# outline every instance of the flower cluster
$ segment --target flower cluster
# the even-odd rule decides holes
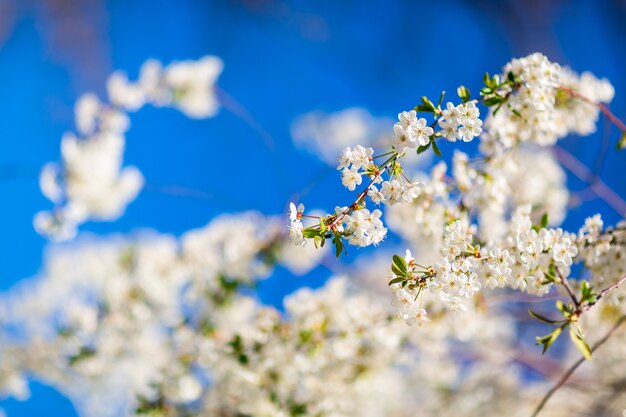
[[[394,137],[391,144],[400,152],[404,152],[408,148],[413,149],[419,146],[426,146],[430,142],[431,137],[434,133],[434,129],[430,126],[428,126],[425,118],[417,118],[417,114],[415,110],[401,112],[398,116],[399,121],[394,124]]]
[[[451,142],[455,142],[458,138],[465,142],[469,142],[482,133],[482,120],[479,118],[480,112],[474,101],[469,102],[460,104],[456,106],[450,102],[447,103],[446,108],[442,113],[442,117],[439,119],[438,123],[442,130],[442,136]]]
[[[238,289],[267,276],[274,264],[294,255],[292,250],[283,253],[285,242],[281,233],[280,220],[251,212],[218,217],[205,227],[187,232],[179,239],[151,232],[128,238],[118,236],[96,239],[82,238],[67,247],[56,247],[48,255],[45,269],[37,279],[3,297],[0,310],[0,337],[12,343],[0,349],[3,361],[0,371],[0,391],[23,398],[28,395],[26,379],[29,374],[54,385],[94,416],[126,415],[159,405],[183,410],[207,394],[207,381],[230,356],[230,336],[242,328],[239,323],[250,319],[261,308],[252,299],[240,295]],[[290,258],[287,267],[296,265]]]
[[[509,78],[513,80],[513,86],[505,85],[501,90],[499,86],[496,94],[507,95],[506,106],[501,107],[497,113],[491,115],[486,122],[487,129],[499,143],[505,147],[510,147],[519,142],[531,142],[544,146],[553,144],[557,138],[554,125],[555,111],[555,100],[557,89],[560,85],[561,69],[558,64],[550,62],[547,57],[539,53],[535,53],[526,57],[513,60],[503,68],[504,78]]]
[[[36,280],[5,296],[1,304],[2,334],[0,390],[23,398],[28,396],[26,378],[31,376],[54,386],[73,400],[81,416],[96,417],[157,415],[167,417],[184,415],[344,417],[408,416],[419,406],[427,416],[449,415],[462,403],[470,415],[496,416],[509,407],[527,410],[527,385],[511,348],[516,340],[510,324],[472,308],[462,318],[432,317],[438,324],[416,335],[393,317],[386,299],[364,291],[356,277],[334,277],[318,290],[303,289],[286,298],[284,314],[236,291],[234,287],[259,278],[257,260],[264,258],[270,242],[258,225],[266,222],[257,213],[220,217],[204,228],[188,232],[179,240],[155,233],[133,238],[116,237],[77,241],[72,247],[56,248],[48,255],[45,269]],[[483,354],[482,346],[490,346],[492,355],[471,363],[454,353],[461,341],[467,355]],[[234,242],[242,242],[242,248],[224,241],[224,230],[246,229]],[[212,260],[210,264],[197,257],[200,249]],[[415,323],[425,320],[415,308]],[[489,387],[482,395],[478,387]],[[498,376],[487,369],[499,369]]]
[[[625,319],[626,271],[626,223],[606,228],[599,216],[590,217],[576,234],[559,228],[568,200],[564,173],[549,151],[540,149],[568,132],[590,132],[598,116],[599,103],[613,97],[611,85],[586,74],[578,78],[538,53],[509,63],[501,76],[486,76],[480,99],[472,100],[465,86],[458,89],[461,104],[434,105],[426,96],[414,110],[400,113],[387,152],[376,156],[373,148],[352,144],[342,151],[339,162],[343,184],[352,191],[364,186],[353,203],[325,214],[291,203],[288,238],[296,245],[287,245],[280,219],[253,213],[217,217],[205,227],[184,233],[180,238],[150,232],[134,237],[85,238],[52,250],[39,277],[4,296],[0,306],[0,392],[25,399],[30,376],[53,385],[76,401],[79,412],[89,417],[146,416],[173,417],[195,415],[282,417],[402,417],[419,412],[426,416],[479,415],[529,414],[530,399],[545,385],[528,376],[528,370],[548,373],[561,363],[531,361],[520,334],[527,329],[516,302],[499,309],[490,295],[519,296],[519,292],[541,297],[558,288],[562,295],[548,316],[531,311],[533,317],[554,327],[551,333],[536,340],[546,351],[565,329],[584,358],[592,356],[581,327],[605,329],[610,336]],[[67,134],[62,142],[63,165],[46,165],[41,176],[41,190],[59,206],[56,212],[37,215],[36,226],[59,237],[72,237],[77,224],[91,218],[110,219],[121,215],[144,181],[137,169],[122,166],[124,135],[129,126],[128,114],[147,104],[176,107],[191,117],[207,117],[216,113],[214,83],[222,68],[220,59],[209,57],[163,67],[153,60],[145,64],[136,84],[119,72],[108,80],[109,105],[87,94],[76,105],[76,125],[82,139]],[[388,263],[373,255],[349,278],[334,276],[319,290],[303,289],[286,298],[284,312],[261,304],[252,287],[278,264],[299,275],[319,264],[330,239],[339,258],[347,244],[361,246],[378,245],[388,233],[380,209],[368,209],[367,203],[386,203],[386,220],[414,249],[393,257],[389,284],[394,292],[393,310],[379,288]],[[624,383],[625,352],[622,332],[620,343],[591,365],[587,375],[604,395],[599,404],[588,391],[555,399],[554,415],[610,415],[624,407],[616,399]],[[417,155],[431,149],[441,157],[437,141],[471,141],[479,136],[481,153],[476,159],[455,151],[449,176],[445,162],[437,163],[430,174],[410,174],[401,160],[411,148]],[[481,102],[491,109],[483,131],[478,106]],[[422,325],[419,334],[401,323]],[[581,281],[569,277],[575,268],[581,271]],[[564,116],[566,110],[575,113],[579,121]],[[430,123],[417,113],[433,114]]]
[[[139,79],[136,83],[129,82],[127,76],[121,72],[114,72],[107,81],[108,103],[103,103],[93,93],[86,93],[77,102],[75,108],[76,126],[79,136],[68,132],[63,137],[61,147],[61,163],[51,163],[44,166],[40,176],[40,187],[45,196],[57,206],[52,211],[37,213],[33,224],[38,232],[58,240],[68,240],[76,235],[78,225],[90,220],[115,220],[122,214],[129,203],[136,198],[145,180],[136,167],[123,167],[123,157],[125,145],[124,135],[131,125],[127,112],[136,111],[147,104],[158,106],[174,106],[190,117],[198,118],[213,116],[217,110],[214,84],[222,69],[222,62],[218,57],[208,56],[196,61],[173,62],[165,68],[156,60],[148,60],[141,68]]]
[[[367,175],[371,181],[353,203],[320,220],[320,227],[302,228],[301,239],[314,238],[321,247],[326,239],[332,239],[338,256],[343,252],[342,238],[347,237],[348,243],[363,246],[373,243],[362,227],[363,221],[372,217],[366,206],[365,195],[375,203],[393,203],[388,209],[390,227],[412,241],[420,254],[421,265],[408,250],[405,257],[393,256],[391,282],[400,317],[410,324],[422,324],[429,320],[428,307],[433,298],[448,310],[467,310],[480,292],[506,287],[539,296],[547,294],[555,286],[564,289],[569,303],[557,305],[564,320],[539,319],[557,327],[552,333],[537,340],[547,350],[564,328],[569,328],[572,339],[584,356],[589,357],[591,352],[577,323],[578,318],[596,303],[597,279],[580,287],[578,296],[572,289],[569,276],[573,264],[580,263],[595,275],[604,253],[619,261],[625,254],[619,244],[619,227],[593,244],[598,231],[580,232],[587,240],[585,244],[580,236],[551,226],[563,219],[568,200],[563,171],[550,154],[537,148],[552,145],[561,137],[571,132],[590,132],[589,121],[596,121],[599,111],[608,112],[602,103],[611,99],[614,93],[607,81],[599,81],[589,74],[579,77],[537,53],[510,62],[503,68],[503,75],[485,75],[480,99],[472,99],[468,89],[460,86],[457,92],[462,101],[458,106],[450,102],[442,110],[443,92],[436,106],[426,96],[414,110],[401,112],[395,125],[390,151],[381,155],[389,157],[381,166],[374,164],[374,149],[359,146],[343,149],[338,169],[343,169],[342,183],[353,192],[362,182],[362,176]],[[437,139],[470,141],[480,136],[480,155],[472,160],[462,152],[455,152],[452,163],[452,177],[447,177],[445,163],[437,163],[430,178],[422,176],[418,181],[409,181],[399,161],[412,148],[419,154],[431,148],[441,157]],[[484,131],[477,105],[480,101],[490,109]],[[583,113],[578,124],[562,114],[568,111]],[[619,280],[623,261],[611,272],[611,280]],[[433,114],[434,121],[431,125],[417,112]],[[376,230],[387,230],[375,212]],[[392,178],[385,182],[380,175],[387,171]],[[584,88],[597,90],[584,96]],[[350,220],[350,227],[343,228],[344,219]]]

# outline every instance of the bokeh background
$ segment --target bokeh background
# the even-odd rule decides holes
[[[120,220],[110,223],[89,223],[81,229],[97,234],[122,233],[144,228],[175,234],[201,226],[220,213],[255,209],[267,214],[284,213],[291,198],[303,198],[309,207],[331,207],[334,202],[350,200],[350,194],[340,186],[337,173],[316,155],[300,148],[293,142],[289,128],[298,116],[316,110],[332,112],[358,106],[378,117],[394,117],[401,110],[413,107],[422,95],[437,97],[442,90],[453,92],[461,83],[478,92],[484,71],[497,72],[511,58],[540,50],[554,61],[610,79],[617,92],[611,109],[622,117],[626,115],[626,0],[551,0],[353,1],[225,0],[221,1],[163,0],[0,0],[0,197],[3,201],[0,222],[0,287],[3,291],[38,272],[47,243],[32,227],[33,213],[50,207],[38,188],[38,172],[43,163],[58,160],[61,134],[73,128],[73,105],[78,96],[89,90],[104,96],[105,79],[114,69],[126,70],[133,79],[142,63],[150,57],[166,62],[215,54],[223,59],[226,67],[218,82],[223,107],[217,117],[193,121],[175,110],[147,108],[132,116],[133,127],[127,135],[126,164],[138,166],[146,177],[146,187]],[[567,138],[560,144],[584,163],[622,197],[626,195],[626,153],[613,152],[617,133],[601,123],[598,132],[589,138]],[[3,400],[0,405],[11,416],[76,416],[71,403],[52,388],[34,382],[29,401]],[[305,277],[294,278],[281,268],[258,287],[262,301],[279,307],[283,296],[304,285],[319,286],[331,273],[322,266]],[[575,228],[591,212],[601,212],[609,224],[620,217],[602,201],[588,201],[572,210],[564,225]],[[585,189],[584,183],[571,174],[568,181],[573,191]],[[353,249],[351,255],[367,253]]]

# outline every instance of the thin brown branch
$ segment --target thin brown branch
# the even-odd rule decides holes
[[[566,278],[562,275],[561,271],[557,268],[555,268],[560,280],[560,282],[573,302],[574,306],[576,307],[576,311],[579,312],[580,310],[580,304]]]
[[[626,275],[624,275],[615,283],[601,291],[596,298],[594,302],[586,304],[584,308],[583,309],[588,310],[592,307],[602,298],[608,293],[616,289],[625,282],[626,282]]]
[[[563,86],[558,88],[569,95],[596,107],[615,125],[623,132],[626,132],[626,124],[613,114],[609,108],[605,104],[593,101],[576,91],[570,88]]]
[[[587,360],[582,356],[578,361],[573,364],[552,388],[547,392],[533,412],[532,417],[537,417],[553,394],[561,388],[567,381],[580,365]],[[591,349],[593,353],[606,342],[619,328],[626,320],[626,316],[621,316],[615,324]]]
[[[589,184],[589,189],[599,198],[612,208],[618,215],[623,216],[626,212],[626,201],[600,179],[596,177],[590,169],[583,163],[566,150],[558,146],[554,146],[553,151],[559,162],[575,176]]]

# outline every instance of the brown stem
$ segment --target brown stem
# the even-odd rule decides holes
[[[588,183],[591,191],[599,198],[612,208],[618,215],[623,216],[626,212],[626,202],[613,190],[609,187],[600,179],[596,177],[588,167],[566,150],[556,145],[553,149],[554,154],[562,165],[578,178]]]
[[[555,268],[556,271],[560,279],[560,283],[562,284],[569,296],[572,300],[576,308],[576,312],[580,313],[580,304],[567,280],[562,274],[558,268]]]
[[[560,86],[559,90],[563,91],[571,96],[581,100],[598,108],[605,116],[623,132],[626,132],[626,124],[620,120],[617,116],[615,116],[605,104],[593,101],[576,91],[568,87]]]
[[[533,412],[532,417],[537,417],[553,394],[563,386],[580,365],[587,360],[582,356],[577,362],[573,364],[552,388],[547,392]],[[613,327],[590,349],[593,353],[608,340],[626,320],[626,316],[621,316]]]
[[[586,305],[585,304],[584,310],[588,310],[592,307],[602,298],[608,293],[616,289],[622,284],[626,281],[626,275],[625,275],[620,278],[620,280],[608,287],[601,291],[596,298],[594,302],[591,302]]]
[[[327,226],[330,228],[339,224],[342,219],[351,212],[356,205],[358,205],[361,200],[364,199],[370,189],[375,183],[379,177],[383,174],[390,165],[398,159],[399,155],[394,155],[386,164],[380,168],[378,172],[363,191],[359,194],[356,200],[341,213],[336,217],[334,221]]]

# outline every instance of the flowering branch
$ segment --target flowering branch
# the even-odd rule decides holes
[[[596,304],[601,299],[607,294],[612,291],[616,289],[625,282],[626,282],[626,275],[623,275],[620,280],[608,287],[604,289],[596,296],[594,301],[590,301],[584,306],[584,310],[588,310]]]
[[[598,108],[615,126],[619,128],[623,135],[626,133],[626,124],[623,122],[616,116],[612,113],[608,106],[604,104],[590,99],[579,92],[569,87],[563,86],[559,86],[558,89],[563,92],[571,96],[581,100]]]
[[[585,362],[586,358],[583,356],[569,368],[554,386],[547,392],[533,412],[531,417],[537,417],[553,394],[562,387],[581,364]],[[600,347],[613,335],[626,320],[626,316],[621,316],[612,328],[591,348],[592,353]]]

